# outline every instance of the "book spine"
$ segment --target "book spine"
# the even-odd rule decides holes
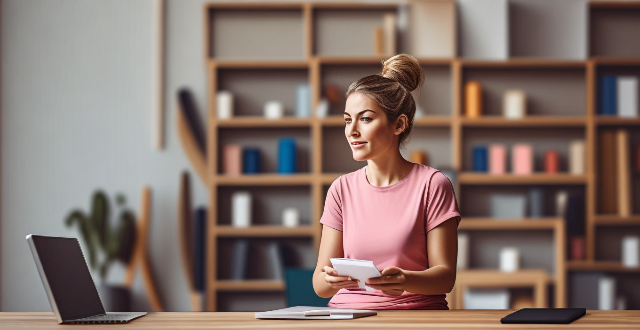
[[[206,261],[206,225],[207,213],[206,208],[202,207],[196,208],[195,223],[195,247],[194,256],[195,254],[194,263],[194,285],[197,292],[204,292],[205,288],[206,269],[205,265]]]
[[[545,172],[550,174],[554,174],[559,172],[559,153],[555,150],[550,150],[545,153]]]
[[[616,76],[608,75],[603,75],[600,80],[600,90],[599,115],[616,115],[617,106],[616,102],[617,96],[616,88],[617,82]]]
[[[246,272],[248,257],[248,253],[249,243],[247,239],[242,239],[238,239],[234,242],[231,275],[231,280],[242,280],[246,279]]]
[[[243,173],[248,174],[256,174],[260,172],[260,153],[259,149],[251,148],[245,148],[243,151],[243,158],[242,156],[243,164]]]
[[[627,129],[619,129],[617,132],[617,162],[618,198],[618,216],[627,217],[631,215],[631,188],[629,146],[629,135]]]
[[[283,174],[292,174],[296,173],[296,147],[295,140],[291,138],[283,138],[279,140],[278,157],[278,173]]]
[[[617,213],[617,194],[618,196],[617,183],[618,180],[616,172],[616,149],[617,151],[615,131],[609,130],[603,130],[599,136],[599,144],[598,148],[600,153],[598,174],[599,192],[601,194],[598,199],[599,207],[599,212],[603,214],[613,214]]]
[[[586,172],[586,168],[585,159],[586,159],[585,152],[586,149],[584,140],[575,140],[570,143],[569,148],[569,173],[575,175],[581,175]]]
[[[484,146],[477,146],[473,148],[473,171],[476,172],[487,172],[487,148]]]
[[[534,187],[529,192],[529,212],[531,218],[539,218],[543,217],[544,203],[544,197],[542,189],[538,187]]]
[[[627,76],[623,77],[618,77],[617,82],[617,110],[619,116],[622,117],[633,118],[638,117],[638,78],[631,76]]]
[[[475,81],[468,81],[465,85],[465,113],[467,118],[479,118],[482,114],[482,95],[481,86],[479,82]]]

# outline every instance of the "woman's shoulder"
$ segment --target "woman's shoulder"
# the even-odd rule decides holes
[[[416,173],[415,173],[417,180],[423,182],[427,185],[432,186],[439,186],[445,184],[451,185],[451,183],[447,176],[443,174],[440,170],[429,166],[420,164],[416,164],[415,169]]]

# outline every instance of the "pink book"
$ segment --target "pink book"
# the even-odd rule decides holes
[[[528,175],[532,174],[533,170],[533,147],[529,144],[517,144],[513,146],[512,157],[512,169],[514,174],[519,175]]]
[[[242,150],[241,146],[237,145],[225,145],[223,148],[222,160],[223,162],[223,174],[228,175],[241,175],[242,167]]]
[[[499,175],[505,174],[506,170],[506,147],[501,144],[492,144],[489,148],[489,170],[490,174]]]

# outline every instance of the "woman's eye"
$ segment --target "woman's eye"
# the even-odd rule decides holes
[[[361,117],[361,120],[366,122],[370,122],[372,119],[373,118],[367,117]]]
[[[350,123],[351,122],[351,118],[345,118],[344,121],[345,119],[345,123]]]

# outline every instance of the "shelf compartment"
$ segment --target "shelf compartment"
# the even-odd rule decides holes
[[[585,175],[557,174],[535,173],[531,175],[515,175],[511,174],[499,175],[495,175],[469,172],[459,173],[458,179],[461,184],[470,185],[521,185],[525,184],[546,185],[563,185],[561,184],[573,185],[586,184],[587,179]]]
[[[217,226],[215,229],[217,235],[223,237],[310,237],[314,235],[316,228],[312,226],[287,227],[277,226],[253,226],[245,228],[240,228],[227,225],[223,226]]]
[[[285,287],[284,281],[278,280],[219,280],[215,282],[215,287],[217,291],[284,291]]]
[[[475,58],[495,60],[504,60],[509,58],[509,1],[505,0],[491,0],[487,1],[467,0],[456,0],[458,27],[458,52],[462,57],[469,58]]]
[[[630,268],[624,267],[621,262],[609,261],[568,261],[566,265],[568,270],[575,271],[603,271],[608,272],[627,273],[640,273],[640,267]]]
[[[485,218],[463,217],[458,230],[553,230],[557,228],[557,226],[561,225],[564,220],[560,218],[536,218],[514,219],[501,219]]]
[[[608,3],[600,2],[590,4],[590,25],[589,34],[590,56],[605,57],[636,57],[640,56],[640,36],[637,32],[640,28],[640,7],[637,3],[631,2],[614,2]]]
[[[586,76],[587,71],[584,62],[578,62],[574,65],[556,63],[552,65],[543,61],[537,61],[529,63],[525,61],[513,61],[493,66],[477,66],[469,65],[463,66],[463,76],[462,89],[467,81],[477,81],[481,84],[483,114],[501,116],[503,112],[503,96],[506,91],[515,89],[524,91],[526,95],[526,116],[586,116],[587,87]],[[465,95],[461,92],[461,109],[464,113]]]
[[[499,116],[483,116],[479,118],[461,118],[461,122],[463,126],[474,127],[538,127],[536,126],[545,127],[553,126],[562,127],[569,127],[573,126],[582,127],[586,125],[586,117],[582,116],[528,116],[522,119],[510,119]]]
[[[399,150],[405,159],[411,159],[411,152],[418,151],[426,153],[427,157],[428,165],[438,169],[453,168],[452,159],[452,153],[453,145],[451,137],[451,130],[447,127],[423,127],[414,125],[404,149]]]
[[[225,59],[256,59],[299,60],[307,58],[304,52],[306,42],[304,32],[304,23],[303,8],[301,4],[281,5],[258,5],[244,6],[234,4],[227,6],[207,6],[206,39],[206,50],[208,58]]]
[[[421,67],[425,76],[421,89],[414,91],[413,95],[417,106],[422,112],[424,117],[431,116],[436,116],[441,117],[446,116],[450,117],[453,113],[452,107],[453,95],[451,86],[453,86],[453,79],[452,66],[448,64],[422,64]]]
[[[217,120],[215,123],[221,127],[310,127],[312,124],[312,120],[308,118],[286,117],[279,119],[275,119],[273,120],[258,116],[252,117],[238,117],[230,119]]]

